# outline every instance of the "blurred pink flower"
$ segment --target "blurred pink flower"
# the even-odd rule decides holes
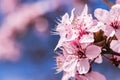
[[[120,4],[120,0],[116,0],[116,4]]]
[[[100,9],[100,8],[95,10],[95,14],[94,12],[96,18],[100,21],[104,23],[106,26],[105,30],[104,31],[107,36],[113,36],[115,33],[115,35],[119,40],[120,38],[120,34],[119,36],[120,32],[120,14],[119,16],[120,10],[120,5],[118,4],[117,4],[113,6],[110,11],[104,10],[105,9]]]
[[[30,4],[24,3],[26,4],[22,4],[18,3],[18,0],[12,0],[6,1],[8,0],[2,0],[0,3],[1,4],[3,5],[0,5],[2,9],[3,13],[7,14],[4,19],[2,24],[0,28],[0,45],[1,43],[0,48],[0,59],[14,60],[15,58],[18,59],[20,54],[20,48],[19,44],[15,41],[15,37],[17,33],[18,34],[22,35],[27,32],[25,31],[28,29],[28,25],[32,22],[33,22],[40,16],[42,16],[47,12],[54,10],[58,8],[60,4],[57,2],[56,4],[56,0],[40,1]],[[47,25],[45,26],[43,26],[45,27],[38,30],[41,31],[41,32],[48,28],[48,25]],[[42,25],[40,24],[36,24],[35,28],[38,29],[38,25]],[[45,23],[45,20],[44,21]],[[47,24],[47,21],[46,22]]]
[[[35,27],[35,32],[39,34],[41,33],[45,33],[44,34],[48,31],[48,28],[49,24],[47,19],[43,17],[41,17],[35,20],[35,24],[34,29]]]
[[[15,61],[19,59],[20,53],[20,46],[17,44],[16,43],[13,39],[10,38],[5,36],[5,37],[1,35],[5,35],[4,34],[0,34],[0,60],[6,60]]]
[[[12,12],[17,8],[19,0],[0,0],[0,7],[1,11],[3,14],[7,14]]]

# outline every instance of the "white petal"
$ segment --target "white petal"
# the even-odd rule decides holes
[[[117,29],[115,33],[116,36],[119,41],[120,39],[120,29]]]
[[[71,23],[69,18],[69,14],[68,13],[64,13],[66,14],[62,16],[62,20],[61,23],[70,24]]]
[[[74,72],[76,69],[77,62],[78,60],[74,57],[68,56],[68,60],[64,63],[63,68],[64,71],[67,72]]]
[[[85,55],[86,53],[86,55],[89,59],[93,59],[100,55],[101,51],[101,48],[95,45],[91,45],[87,47],[86,51]]]
[[[116,40],[112,40],[112,42],[110,44],[110,48],[114,51],[120,53],[120,41]]]
[[[81,14],[81,16],[89,14],[88,13],[88,6],[86,4]]]
[[[84,74],[88,73],[89,69],[90,69],[90,65],[88,61],[88,59],[83,59],[79,60],[79,61],[77,65],[77,69],[79,73],[80,74]]]
[[[95,10],[94,14],[95,16],[98,20],[104,22],[102,23],[106,23],[109,19],[108,20],[109,16],[109,12],[106,10],[99,8]]]
[[[114,19],[119,17],[120,13],[120,5],[117,4],[113,6],[112,7],[110,11],[110,14],[113,18]]]
[[[115,33],[115,31],[111,26],[107,26],[105,31],[104,31],[106,36],[111,37],[113,37]]]
[[[98,63],[102,63],[103,61],[101,54],[100,56],[99,54],[98,58],[96,58],[95,62]]]
[[[70,22],[71,21],[72,22],[74,18],[74,14],[75,8],[73,8],[71,12]]]

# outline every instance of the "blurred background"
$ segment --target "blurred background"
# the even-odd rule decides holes
[[[57,23],[63,14],[64,15],[67,11],[70,15],[71,10],[76,7],[76,13],[81,12],[85,4],[88,4],[89,9],[89,13],[93,14],[95,9],[98,8],[103,8],[109,10],[109,7],[101,0],[0,0],[0,80],[61,80],[62,74],[63,73],[55,74],[56,72],[55,68],[56,66],[55,58],[56,54],[55,55],[54,49],[57,44],[59,37],[58,35],[51,35],[51,33],[55,28],[57,24]],[[93,70],[102,73],[107,79],[108,80],[120,80],[120,69],[117,68],[113,66],[105,60],[102,64],[94,64],[93,66]],[[114,3],[115,3],[115,0],[108,0],[110,1]]]

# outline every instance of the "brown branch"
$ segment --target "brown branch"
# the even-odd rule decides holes
[[[102,50],[102,54],[109,54],[113,55],[120,56],[120,53],[115,52],[111,50],[107,50],[107,51]]]

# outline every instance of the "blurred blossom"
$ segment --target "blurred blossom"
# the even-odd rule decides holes
[[[38,34],[42,33],[46,33],[48,30],[48,25],[49,27],[48,20],[43,17],[41,17],[35,20],[35,26],[34,26],[37,33],[38,31]]]
[[[1,28],[0,31],[0,58],[3,59],[11,60],[18,59],[19,57],[19,53],[21,53],[20,51],[20,47],[18,47],[19,45],[15,40],[15,38],[16,34],[25,34],[29,27],[28,25],[32,23],[30,22],[35,22],[35,28],[37,32],[46,32],[44,31],[48,30],[48,23],[47,19],[41,17],[40,19],[37,17],[42,16],[45,14],[45,13],[58,8],[60,4],[59,5],[59,1],[57,2],[56,0],[42,1],[35,2],[30,4],[26,3],[22,4],[19,3],[19,6],[18,3],[19,0],[1,0],[1,9],[4,14],[7,14],[4,19],[2,24],[0,28]],[[20,35],[16,35],[18,36]]]
[[[16,7],[19,0],[0,0],[0,4],[1,12],[5,14],[6,14],[15,10]]]
[[[120,0],[116,0],[116,4],[120,4]]]
[[[0,61],[2,59],[14,61],[18,60],[19,56],[19,52],[20,54],[19,50],[20,51],[18,43],[17,45],[14,40],[10,39],[11,38],[4,36],[6,37],[2,36],[4,34],[0,35]]]

